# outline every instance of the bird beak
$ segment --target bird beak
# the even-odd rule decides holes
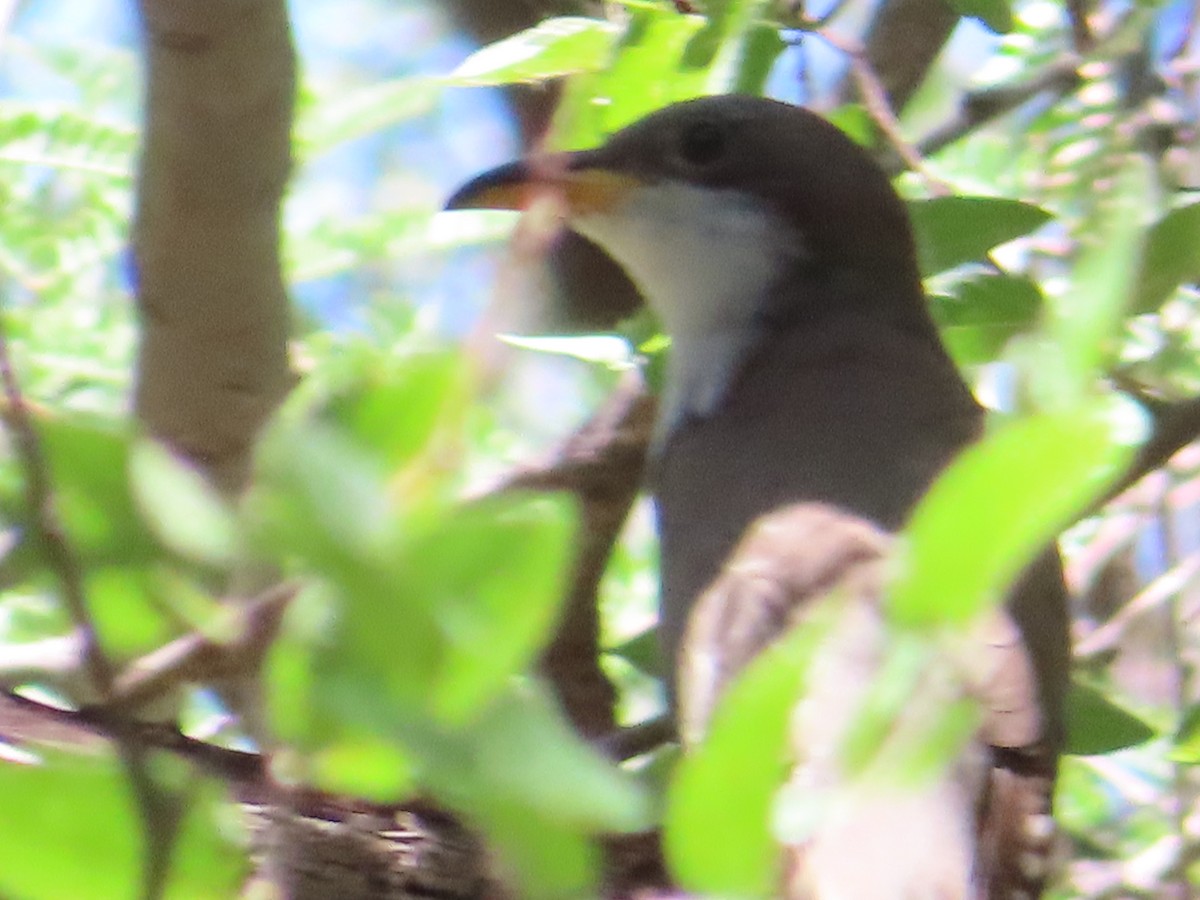
[[[461,187],[447,200],[447,210],[470,209],[524,210],[536,199],[547,196],[559,198],[565,208],[567,218],[610,212],[624,203],[643,182],[638,178],[597,165],[592,152],[556,154],[516,161],[485,172]]]

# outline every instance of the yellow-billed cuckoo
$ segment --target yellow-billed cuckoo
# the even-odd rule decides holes
[[[983,414],[946,353],[926,308],[908,216],[887,178],[867,154],[833,126],[801,108],[757,98],[728,95],[673,105],[619,132],[598,149],[519,161],[479,176],[455,194],[448,207],[522,208],[535,193],[559,194],[568,226],[597,244],[621,265],[660,318],[671,344],[650,477],[657,507],[661,544],[663,643],[674,660],[693,608],[756,519],[790,504],[818,501],[891,532],[902,526],[919,497],[954,454],[980,434]],[[1062,704],[1068,665],[1066,608],[1057,558],[1049,553],[1028,571],[1010,597],[1009,609],[1025,642],[1036,682],[1039,738],[1016,748],[996,740],[989,755],[991,771],[972,807],[975,850],[970,895],[906,883],[887,896],[1032,897],[1042,889],[1049,793],[1062,740]]]

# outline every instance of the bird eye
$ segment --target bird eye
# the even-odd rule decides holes
[[[714,162],[724,153],[726,141],[724,129],[709,120],[691,125],[682,134],[679,151],[683,161],[693,166],[706,166]]]

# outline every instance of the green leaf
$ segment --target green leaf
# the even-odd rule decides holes
[[[504,691],[479,717],[459,728],[444,728],[427,720],[406,722],[396,735],[417,762],[423,784],[450,807],[460,809],[487,832],[490,845],[500,849],[501,860],[514,871],[522,897],[591,897],[597,862],[589,835],[604,832],[624,832],[645,829],[649,824],[648,800],[635,779],[609,762],[575,733],[543,686],[534,681],[519,685],[510,681]]]
[[[829,112],[825,117],[858,144],[867,147],[873,146],[877,135],[874,122],[865,106],[858,104],[845,104]]]
[[[297,118],[295,141],[300,156],[307,161],[340,145],[384,130],[391,127],[428,114],[435,109],[444,86],[442,80],[425,77],[407,77],[360,86],[349,91],[342,90],[335,96],[311,98],[301,103]]]
[[[1072,683],[1065,702],[1067,742],[1065,752],[1076,755],[1095,755],[1109,753],[1142,743],[1156,736],[1156,731],[1141,719],[1114,703],[1097,689],[1077,681]]]
[[[85,588],[91,614],[106,652],[120,658],[143,654],[177,636],[177,631],[163,614],[161,606],[151,588],[146,570],[138,568],[109,566],[89,570],[85,577]]]
[[[346,428],[355,443],[375,452],[388,467],[400,467],[425,450],[437,427],[462,410],[467,395],[468,375],[464,354],[454,352],[427,352],[406,355],[398,359],[372,354],[362,360],[347,384],[340,387],[339,396],[330,403],[328,410],[333,419]]]
[[[574,77],[568,81],[555,113],[551,135],[552,149],[575,149],[597,146],[611,133],[670,103],[704,94],[704,70],[689,69],[683,62],[689,43],[706,22],[701,16],[682,16],[665,7],[630,9],[629,25],[621,36],[619,51],[605,71]]]
[[[443,666],[432,700],[440,715],[461,721],[505,687],[508,678],[525,670],[533,661],[539,648],[550,639],[563,595],[574,522],[574,505],[569,497],[508,493],[456,509],[400,551],[406,565],[400,587],[409,603],[420,604],[439,625],[446,644]]]
[[[0,894],[6,897],[49,900],[85,897],[138,897],[142,878],[140,828],[120,764],[109,755],[74,756],[49,752],[41,764],[0,763],[0,790],[7,814],[0,816]],[[184,899],[229,896],[236,892],[244,864],[240,854],[216,832],[212,792],[205,790],[185,821],[172,857],[173,863],[167,897]]]
[[[159,442],[147,438],[135,442],[130,452],[129,475],[133,495],[147,522],[165,546],[187,559],[225,569],[232,568],[241,554],[242,538],[232,509],[198,469],[175,455]]]
[[[133,498],[127,476],[130,442],[127,430],[114,424],[82,416],[62,417],[49,416],[35,424],[43,440],[56,498],[56,507],[72,543],[86,565],[140,563],[157,559],[161,554],[158,543],[146,526]]]
[[[635,779],[615,766],[576,734],[547,689],[535,680],[518,685],[511,684],[469,728],[477,777],[483,776],[493,789],[541,814],[586,832],[630,832],[649,826],[647,804]]]
[[[774,799],[786,776],[786,743],[791,712],[801,694],[811,654],[831,625],[817,619],[791,632],[760,654],[731,685],[717,707],[706,740],[683,756],[668,794],[664,826],[664,849],[673,872],[688,891],[719,896],[766,897],[776,893],[778,847],[769,827]]]
[[[1140,157],[1130,157],[1116,174],[1112,188],[1087,226],[1085,248],[1073,271],[1069,289],[1051,305],[1052,316],[1050,326],[1063,358],[1062,384],[1049,383],[1050,394],[1059,405],[1072,406],[1093,381],[1095,370],[1117,351],[1112,337],[1118,332],[1134,292],[1134,279],[1144,236],[1143,220],[1146,198],[1153,193],[1155,176],[1148,161]]]
[[[1145,419],[1132,404],[1117,397],[1086,400],[1076,408],[1055,415],[1043,414],[1006,424],[982,442],[967,449],[940,476],[917,507],[905,532],[907,546],[901,574],[893,589],[891,608],[898,621],[914,625],[967,621],[998,600],[1012,580],[1065,524],[1123,472],[1145,430]]]
[[[726,31],[708,74],[706,85],[708,93],[745,93],[758,95],[763,93],[775,61],[786,47],[777,27],[758,20],[767,4],[758,0],[747,2],[743,0],[738,5],[738,14],[731,22],[733,27]]]
[[[1174,738],[1174,746],[1170,755],[1171,759],[1193,765],[1200,764],[1200,706],[1194,705],[1187,710],[1180,723]]]
[[[316,574],[335,590],[337,613],[313,648],[312,664],[332,683],[330,690],[373,684],[382,701],[369,710],[386,709],[388,704],[423,702],[431,688],[445,645],[428,606],[404,594],[398,547],[405,520],[390,500],[392,492],[375,457],[330,427],[302,423],[277,422],[261,443],[259,475],[244,505],[247,530],[260,548],[280,558],[301,561],[309,574]]]
[[[370,799],[382,803],[391,802],[412,792],[413,775],[411,764],[407,758],[397,747],[374,736],[361,736],[353,739],[343,738],[321,748],[314,756],[311,763],[312,777],[321,788],[332,792]]]
[[[245,505],[254,538],[262,545],[281,554],[294,553],[306,558],[322,573],[335,578],[342,574],[347,559],[363,559],[380,550],[389,538],[393,512],[381,462],[342,433],[325,425],[277,421],[260,440],[256,484]]]
[[[907,205],[914,229],[921,272],[928,276],[967,262],[978,260],[994,247],[1029,233],[1050,219],[1050,214],[1039,207],[1019,201],[1003,198],[954,196],[910,201]]]
[[[533,27],[482,48],[458,66],[448,78],[449,83],[465,86],[480,86],[535,82],[577,73],[596,71],[607,63],[620,29],[612,23],[599,19],[576,17],[550,18]]]
[[[657,628],[651,627],[618,644],[606,649],[607,652],[626,660],[629,664],[646,673],[653,674],[665,671],[666,667]]]
[[[525,336],[501,334],[498,338],[511,346],[543,353],[567,356],[587,362],[604,365],[613,370],[627,369],[635,365],[636,356],[627,340],[620,336],[607,334],[552,336]]]
[[[950,4],[960,15],[972,17],[978,19],[994,32],[1003,34],[1007,34],[1013,30],[1015,24],[1008,0],[949,0]]]
[[[931,311],[949,351],[960,365],[978,364],[993,361],[1004,344],[1015,335],[1034,326],[1042,310],[1043,298],[1037,284],[1025,277],[987,274],[968,277],[954,284],[952,296],[936,295],[930,297]]]
[[[77,170],[123,182],[132,181],[133,161],[139,141],[137,129],[127,125],[117,124],[76,109],[55,109],[16,100],[0,101],[0,161],[50,167],[63,170]]]
[[[1170,211],[1148,231],[1136,281],[1136,293],[1130,311],[1135,314],[1155,312],[1182,282],[1200,280],[1200,201]]]

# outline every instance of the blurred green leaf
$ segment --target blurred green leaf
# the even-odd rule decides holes
[[[627,369],[635,365],[636,356],[628,341],[620,336],[608,334],[551,336],[526,336],[501,334],[498,338],[511,346],[543,353],[567,356],[591,363],[603,364],[611,369]]]
[[[18,163],[62,169],[76,169],[93,175],[128,181],[132,180],[133,160],[138,144],[138,132],[132,127],[107,121],[75,109],[64,109],[12,100],[2,100],[0,104],[0,162]]]
[[[867,147],[872,146],[877,136],[875,126],[870,114],[862,104],[845,104],[829,112],[826,117],[829,121],[845,133],[858,144]]]
[[[509,681],[504,692],[474,720],[456,729],[411,720],[396,735],[417,761],[422,783],[449,805],[466,813],[488,833],[490,843],[500,849],[502,861],[516,871],[522,897],[591,896],[597,861],[590,836],[600,832],[626,832],[649,827],[647,800],[635,779],[609,762],[575,733],[545,688],[533,680],[519,685]]]
[[[1065,366],[1064,377],[1069,380],[1064,385],[1052,385],[1052,395],[1060,405],[1074,405],[1078,396],[1087,389],[1095,370],[1113,356],[1117,348],[1112,338],[1117,334],[1134,292],[1134,280],[1145,234],[1144,213],[1146,198],[1154,193],[1155,177],[1148,160],[1134,155],[1127,159],[1113,180],[1113,187],[1086,226],[1085,247],[1073,270],[1069,290],[1051,304],[1050,331],[1057,341]]]
[[[129,478],[133,495],[145,519],[164,545],[186,559],[224,569],[232,568],[240,556],[242,540],[233,511],[197,468],[172,453],[161,443],[145,438],[134,442],[129,459]]]
[[[90,612],[106,652],[120,658],[144,654],[176,636],[177,632],[165,618],[155,596],[146,569],[110,566],[92,569],[86,572],[85,583]]]
[[[672,102],[692,98],[704,93],[704,70],[690,70],[682,62],[690,42],[704,26],[706,20],[697,16],[682,16],[664,7],[651,8],[632,8],[627,28],[621,36],[617,53],[612,62],[604,71],[576,77],[568,80],[555,114],[551,133],[553,149],[576,149],[596,146],[613,132]]]
[[[636,782],[578,736],[560,710],[557,702],[541,683],[532,680],[518,685],[511,684],[468,728],[474,760],[474,777],[485,779],[478,786],[483,793],[501,794],[558,822],[565,823],[585,833],[635,831],[648,826],[646,801]]]
[[[109,755],[82,757],[50,752],[43,764],[27,765],[0,762],[0,790],[7,813],[0,817],[0,891],[5,897],[68,900],[84,897],[130,897],[139,895],[141,880],[140,827],[120,765]],[[214,792],[202,791],[186,819],[174,850],[167,898],[209,900],[234,894],[244,872],[244,861],[234,847],[218,835],[213,814]]]
[[[439,79],[424,77],[408,77],[367,84],[348,91],[342,89],[334,96],[312,97],[302,94],[298,109],[295,142],[300,156],[307,161],[344,144],[427,114],[434,110],[445,84]]]
[[[1193,765],[1200,764],[1200,705],[1192,705],[1186,711],[1177,729],[1174,739],[1174,746],[1170,755],[1173,760]]]
[[[439,625],[446,644],[442,670],[432,700],[440,715],[460,721],[504,688],[508,678],[527,669],[541,646],[550,639],[566,586],[565,580],[574,523],[574,504],[568,496],[507,493],[456,508],[429,530],[416,537],[401,550],[404,567],[400,588],[409,603],[420,604]]]
[[[775,61],[784,50],[785,45],[777,27],[758,19],[768,4],[761,2],[742,2],[735,27],[726,33],[711,67],[706,84],[708,93],[745,93],[759,95],[764,93]]]
[[[921,272],[927,277],[965,263],[981,259],[994,247],[1029,233],[1050,219],[1050,214],[1039,207],[1019,201],[1005,198],[953,196],[909,201],[907,205],[914,229]]]
[[[380,460],[340,432],[326,425],[279,420],[267,431],[259,444],[256,484],[246,503],[251,531],[260,544],[281,554],[293,553],[308,558],[317,571],[335,578],[346,573],[344,568],[377,553],[389,541],[394,514],[388,499],[387,481]]]
[[[546,817],[530,810],[520,802],[508,802],[498,797],[484,796],[480,802],[471,804],[470,812],[489,837],[489,845],[498,851],[498,866],[521,887],[519,896],[537,900],[559,900],[595,896],[601,861],[594,839],[574,830],[564,828]]]
[[[389,467],[400,467],[426,448],[437,427],[462,409],[467,397],[468,375],[465,356],[457,352],[425,352],[406,355],[398,359],[373,355],[364,360],[348,384],[339,388],[339,396],[330,403],[329,412],[332,418],[347,429],[351,438],[373,452]]]
[[[885,782],[912,788],[939,775],[978,731],[979,712],[977,703],[961,697],[947,701],[944,697],[946,683],[950,678],[961,679],[961,672],[949,673],[947,642],[926,628],[910,629],[893,628],[887,636],[889,642],[842,747],[845,768],[850,775],[861,777],[869,770],[876,783]],[[936,704],[923,704],[913,698],[939,696]]]
[[[64,524],[69,538],[85,564],[125,564],[147,562],[160,557],[160,549],[135,504],[127,476],[130,440],[126,430],[111,423],[82,416],[48,416],[36,422],[50,467],[50,477],[56,493],[56,508]]]
[[[787,735],[791,713],[801,693],[811,653],[829,630],[830,622],[815,617],[802,628],[795,629],[762,652],[731,685],[715,711],[708,734],[703,743],[683,756],[668,794],[664,826],[664,849],[672,871],[687,890],[716,896],[767,897],[776,893],[778,846],[770,830],[772,805],[786,775]]]
[[[1009,0],[950,0],[950,5],[961,15],[976,18],[985,24],[988,28],[997,33],[1006,34],[1012,31],[1015,25],[1013,18]]]
[[[1141,719],[1116,704],[1098,689],[1075,681],[1068,692],[1065,705],[1067,741],[1065,752],[1076,755],[1095,755],[1109,753],[1139,744],[1155,737],[1156,731]]]
[[[367,708],[373,711],[386,710],[388,703],[418,702],[428,694],[445,646],[428,607],[403,593],[398,552],[403,516],[388,499],[392,495],[377,458],[328,425],[280,422],[269,431],[260,446],[258,478],[244,505],[247,529],[261,548],[277,558],[303,560],[307,571],[321,578],[334,589],[338,611],[313,649],[312,665],[329,681],[329,691],[345,690],[348,683],[373,686],[378,695]]]
[[[550,18],[533,27],[491,44],[475,52],[448,76],[449,83],[466,86],[483,86],[535,82],[577,73],[595,71],[608,61],[620,29],[615,24],[599,19],[576,17]]]
[[[1181,283],[1200,280],[1200,201],[1171,210],[1150,229],[1146,237],[1138,273],[1134,281],[1136,293],[1129,312],[1136,314],[1155,312]]]
[[[906,547],[901,574],[893,589],[891,608],[898,621],[909,624],[965,622],[1001,598],[1004,589],[1062,527],[1124,470],[1144,432],[1145,423],[1131,403],[1109,397],[1088,400],[1071,410],[1034,416],[1004,425],[984,441],[965,450],[936,481],[916,509],[906,529]]]
[[[394,744],[373,736],[359,736],[353,739],[343,738],[320,748],[314,755],[310,765],[313,778],[320,787],[326,790],[355,797],[361,797],[382,803],[393,802],[411,793],[413,784],[412,768],[407,758]]]

